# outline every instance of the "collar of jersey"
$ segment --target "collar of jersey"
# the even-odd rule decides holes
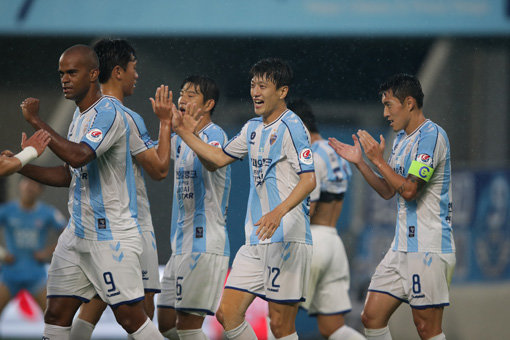
[[[89,111],[97,105],[100,101],[106,97],[107,96],[101,96],[96,102],[91,105],[88,109],[83,112],[80,112],[80,115],[83,115]]]
[[[209,123],[201,129],[198,133],[199,134],[200,134],[211,125],[214,123],[212,121]]]
[[[289,109],[286,109],[276,120],[266,125],[264,123],[264,129],[271,126],[272,125],[280,120],[286,113],[290,111]]]
[[[103,95],[103,97],[109,98],[114,100],[122,104],[122,102],[116,97],[109,95]]]
[[[406,139],[410,137],[422,128],[426,123],[430,121],[429,119],[426,119],[423,123],[418,126],[414,131],[405,137]]]

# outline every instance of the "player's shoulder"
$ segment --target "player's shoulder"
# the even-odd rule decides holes
[[[17,201],[9,201],[2,204],[0,204],[0,210],[8,211],[12,211],[12,209],[16,209],[18,205]]]
[[[204,127],[203,131],[204,133],[209,135],[210,134],[226,134],[224,130],[218,125],[213,122],[212,122],[205,127]]]
[[[306,129],[305,126],[300,118],[297,114],[290,110],[288,110],[282,115],[281,119],[282,123],[284,123],[288,130],[292,133],[302,133],[302,132],[306,133]]]
[[[98,100],[94,106],[93,105],[94,109],[97,113],[106,114],[110,114],[115,115],[116,113],[118,104],[110,97],[106,96],[103,96]]]

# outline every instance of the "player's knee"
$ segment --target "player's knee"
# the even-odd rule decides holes
[[[224,320],[224,316],[222,307],[220,306],[217,311],[216,310],[215,316],[218,322],[224,327],[225,327]]]
[[[47,324],[65,327],[71,326],[71,322],[66,322],[66,321],[63,317],[62,313],[59,312],[59,308],[56,308],[50,305],[48,305],[44,313],[44,322]]]
[[[368,310],[364,309],[361,313],[361,321],[365,328],[376,328],[374,324],[375,319]]]
[[[418,333],[421,339],[428,339],[432,337],[437,331],[437,330],[432,328],[430,324],[423,320],[414,320],[414,323],[416,327]]]
[[[284,322],[283,318],[276,314],[277,315],[272,315],[269,322],[271,331],[276,338],[280,338],[291,333],[288,332],[290,332],[292,327]]]

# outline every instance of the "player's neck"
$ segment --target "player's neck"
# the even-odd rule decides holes
[[[101,85],[101,92],[105,95],[111,96],[117,98],[122,104],[124,101],[124,95],[121,87],[117,86],[115,85],[117,84],[112,84],[109,82],[106,83]]]
[[[287,110],[285,103],[282,104],[284,105],[281,105],[270,113],[269,115],[265,116],[263,116],[263,123],[267,125],[273,122],[280,117],[281,114]]]
[[[203,115],[203,117],[195,130],[197,132],[201,131],[202,129],[210,123],[212,122],[212,120],[210,114],[211,113],[207,113]]]
[[[319,133],[317,132],[312,132],[314,133],[310,133],[311,143],[312,144],[323,139]]]
[[[20,199],[20,206],[25,210],[32,210],[35,206],[37,201],[33,201]]]
[[[408,124],[405,129],[406,134],[409,135],[411,134],[419,127],[424,123],[426,119],[423,114],[424,113],[420,110],[412,116]]]
[[[87,94],[84,98],[80,100],[75,102],[81,112],[83,112],[89,109],[95,103],[101,98],[102,94],[100,90],[99,86],[92,85]]]

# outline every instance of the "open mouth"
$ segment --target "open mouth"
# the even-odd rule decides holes
[[[255,99],[253,100],[255,107],[259,107],[263,105],[264,103],[264,101],[259,99]]]

